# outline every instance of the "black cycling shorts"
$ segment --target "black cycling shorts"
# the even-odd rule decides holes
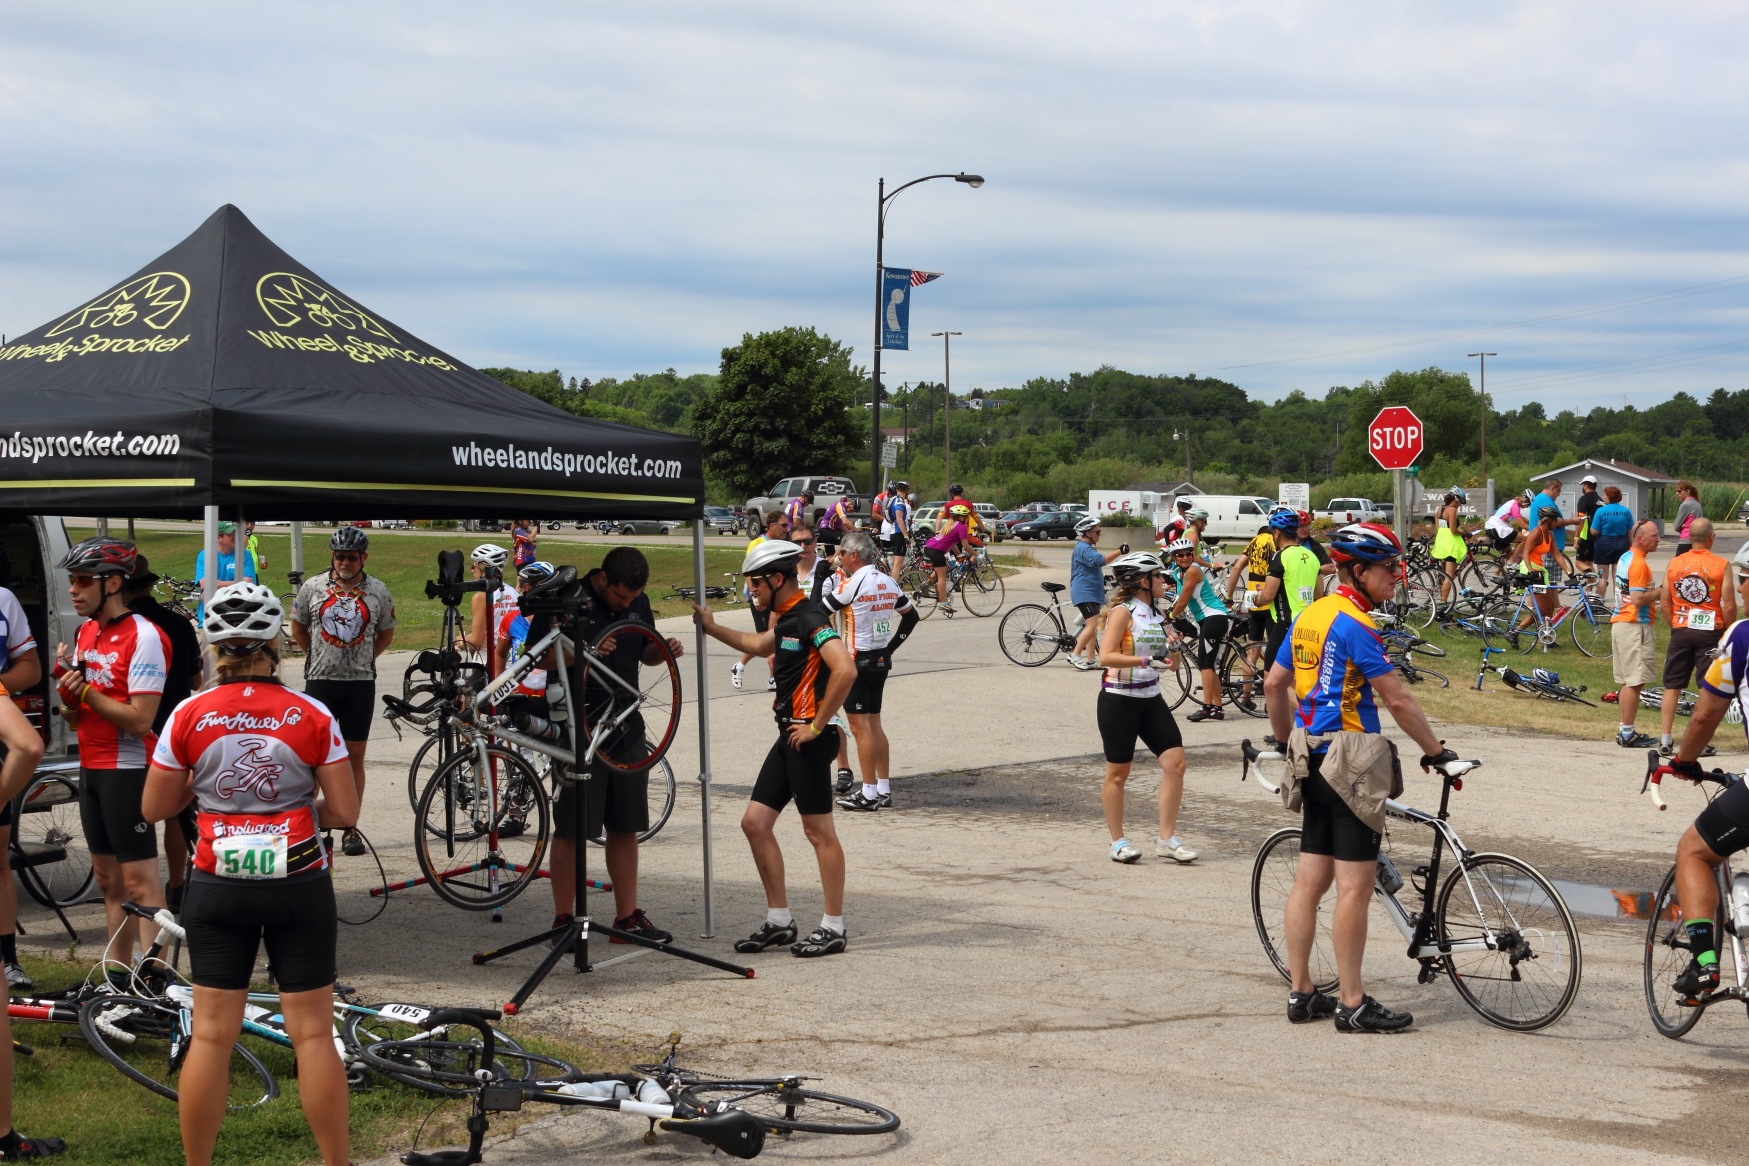
[[[905,554],[907,547],[907,540],[904,535],[896,533],[885,538],[883,545],[890,554],[901,556]]]
[[[305,693],[323,704],[333,716],[344,740],[350,743],[367,741],[375,711],[375,680],[336,680],[306,679]]]
[[[924,551],[927,561],[934,567],[944,567],[948,565],[948,554],[943,550],[925,546]]]
[[[1698,631],[1684,627],[1671,629],[1667,649],[1667,654],[1663,677],[1663,687],[1679,689],[1686,687],[1692,676],[1703,673],[1723,634],[1718,631]]]
[[[1269,631],[1264,652],[1264,658],[1261,662],[1261,670],[1265,676],[1274,666],[1282,647],[1286,640],[1292,625],[1272,620],[1269,627]]]
[[[1363,823],[1320,775],[1324,754],[1309,754],[1308,759],[1308,777],[1299,784],[1302,794],[1302,830],[1300,850],[1304,853],[1330,856],[1339,861],[1358,862],[1377,861],[1382,836]]]
[[[598,757],[591,765],[589,781],[582,783],[585,837],[600,837],[604,832],[640,834],[649,828],[649,770],[631,771],[612,767]],[[578,786],[562,787],[553,807],[553,836],[558,839],[576,840],[575,802]],[[648,745],[643,739],[640,725],[635,747],[623,743],[609,747],[609,754],[624,758],[630,753],[635,759],[648,756]]]
[[[1216,665],[1220,647],[1228,635],[1231,625],[1231,617],[1227,615],[1209,615],[1196,625],[1196,664],[1199,669],[1213,669]]]
[[[1181,733],[1171,712],[1160,695],[1139,698],[1102,690],[1097,699],[1096,718],[1103,745],[1105,760],[1112,764],[1129,764],[1133,760],[1138,737],[1156,756],[1182,746]]]
[[[0,829],[10,828],[15,822],[15,802],[8,799],[0,808]]]
[[[1714,854],[1724,857],[1749,847],[1749,785],[1742,781],[1737,781],[1711,802],[1694,821],[1694,826],[1701,839]]]
[[[879,715],[882,710],[884,686],[890,673],[890,669],[866,670],[859,669],[852,687],[843,707],[846,714],[867,715]]]
[[[1510,550],[1517,537],[1518,532],[1515,530],[1508,534],[1503,536],[1489,529],[1489,534],[1492,541],[1492,547],[1496,552],[1504,553]]]
[[[80,772],[80,809],[81,823],[89,853],[114,857],[119,863],[155,859],[158,855],[157,832],[143,817],[141,803],[147,770],[143,768],[95,770],[82,768]]]
[[[1091,601],[1075,603],[1075,607],[1084,620],[1091,621],[1099,615],[1104,605],[1099,602]]]
[[[1265,642],[1270,637],[1273,620],[1270,612],[1266,610],[1253,610],[1247,614],[1247,627],[1248,639],[1255,642]]]
[[[753,787],[751,800],[781,812],[793,798],[798,812],[803,815],[830,814],[833,807],[833,772],[838,750],[839,735],[836,726],[828,726],[827,731],[797,750],[790,745],[787,730],[783,731],[768,753]]]
[[[336,978],[337,916],[332,881],[325,872],[314,878],[278,880],[219,880],[198,871],[190,880],[180,920],[187,931],[192,981],[198,986],[222,990],[244,990],[250,987],[259,946],[265,941],[270,969],[281,991],[298,992],[329,988]]]
[[[1589,563],[1593,563],[1595,558],[1597,539],[1594,537],[1578,540],[1576,555],[1578,560]]]

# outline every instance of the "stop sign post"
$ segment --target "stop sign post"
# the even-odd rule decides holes
[[[1400,538],[1406,538],[1409,527],[1408,504],[1404,470],[1415,463],[1424,450],[1424,429],[1418,417],[1407,407],[1387,407],[1380,411],[1368,427],[1368,449],[1381,467],[1393,471],[1394,528]]]

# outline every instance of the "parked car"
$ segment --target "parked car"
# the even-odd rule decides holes
[[[678,523],[668,520],[642,519],[618,521],[618,533],[622,535],[670,535]]]
[[[1038,517],[1037,513],[1023,510],[1013,510],[1000,515],[999,521],[1012,535],[1012,528],[1019,523],[1031,520]]]
[[[1014,525],[1012,533],[1015,538],[1025,540],[1043,540],[1057,538],[1074,539],[1074,526],[1083,516],[1060,510],[1040,514],[1031,520]]]
[[[920,507],[913,516],[912,524],[915,531],[931,536],[935,533],[936,523],[944,507],[943,503],[937,502]]]
[[[1001,513],[993,504],[985,502],[976,502],[972,504],[980,521],[992,534],[993,541],[1001,542],[1009,537],[1008,527],[1001,521]]]
[[[403,530],[411,528],[411,523],[405,519],[390,519],[386,520],[370,520],[359,525],[368,526],[373,526],[377,529],[389,530],[390,529]]]
[[[1084,514],[1088,512],[1088,507],[1086,504],[1074,503],[1066,503],[1061,505],[1060,509],[1066,512]]]
[[[1342,497],[1332,499],[1328,506],[1312,511],[1314,519],[1326,518],[1340,525],[1363,522],[1380,522],[1386,519],[1380,505],[1367,498]]]
[[[1209,512],[1209,520],[1203,537],[1216,539],[1235,538],[1250,539],[1266,524],[1268,510],[1275,505],[1273,500],[1259,496],[1194,495],[1194,505]],[[1156,514],[1157,530],[1171,511],[1164,509]]]
[[[781,480],[773,486],[766,496],[748,499],[747,509],[758,514],[756,525],[761,531],[774,513],[781,514],[789,501],[805,493],[812,494],[813,502],[804,514],[804,520],[809,527],[814,527],[825,510],[840,498],[848,496],[851,500],[851,521],[869,522],[871,518],[869,499],[856,496],[853,482],[849,478],[833,476],[798,476]]]
[[[1062,509],[1058,504],[1047,502],[1033,502],[1022,505],[1019,509],[1035,514],[1053,512]]]
[[[705,506],[704,511],[704,521],[707,533],[721,535],[735,534],[740,528],[739,520],[728,507],[716,506]]]

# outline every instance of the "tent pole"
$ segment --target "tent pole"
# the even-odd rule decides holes
[[[301,584],[304,567],[304,557],[302,521],[291,521],[290,526],[290,572],[295,575]]]
[[[218,549],[217,545],[219,514],[219,506],[205,506],[204,511],[204,538],[203,542],[205,553],[203,579],[201,580],[203,601],[210,602],[217,588],[218,580]]]
[[[698,681],[697,706],[698,712],[700,783],[702,815],[704,882],[704,927],[702,938],[714,937],[714,873],[712,861],[710,739],[709,726],[708,637],[700,625],[695,632]],[[699,603],[707,605],[705,558],[702,516],[693,520],[693,551],[695,575],[695,595]]]

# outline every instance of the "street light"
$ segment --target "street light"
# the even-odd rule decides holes
[[[1189,484],[1194,485],[1194,476],[1191,461],[1190,434],[1187,430],[1182,431],[1175,429],[1173,433],[1174,440],[1181,440],[1185,443],[1186,451],[1186,479]]]
[[[1480,477],[1485,486],[1487,481],[1486,468],[1486,451],[1485,438],[1486,412],[1485,375],[1486,357],[1499,355],[1491,352],[1477,352],[1466,355],[1480,358],[1480,384],[1479,389],[1481,422],[1480,431],[1480,456],[1481,470]]]
[[[944,471],[947,487],[952,485],[951,461],[951,337],[964,334],[960,332],[944,332],[933,332],[930,336],[941,336],[944,341],[944,386],[945,390],[944,405]]]
[[[919,183],[941,178],[950,178],[973,189],[981,187],[985,181],[982,176],[961,172],[957,174],[939,174],[926,176],[904,184],[887,194],[884,187],[884,177],[879,180],[877,210],[876,302],[871,413],[872,428],[870,497],[879,492],[882,479],[880,460],[881,435],[880,424],[883,277],[884,271],[884,223],[888,205],[902,190]]]

